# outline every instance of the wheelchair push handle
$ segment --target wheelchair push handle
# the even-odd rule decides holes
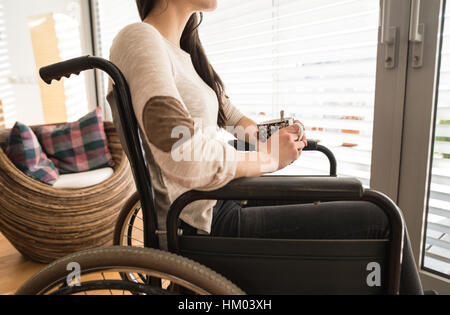
[[[92,61],[94,57],[88,56],[84,56],[57,63],[47,66],[41,68],[39,72],[41,77],[43,81],[50,85],[53,80],[59,81],[63,77],[69,78],[72,74],[79,75],[81,72],[94,69]]]
[[[303,151],[317,151],[322,153],[328,158],[330,165],[330,176],[336,177],[337,175],[337,162],[336,158],[334,154],[331,150],[324,146],[319,144],[318,141],[314,140],[308,140],[308,146],[303,149]]]

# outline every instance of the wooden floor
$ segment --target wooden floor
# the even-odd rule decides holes
[[[0,295],[12,294],[26,281],[34,274],[45,266],[28,261],[23,258],[5,238],[0,232]]]

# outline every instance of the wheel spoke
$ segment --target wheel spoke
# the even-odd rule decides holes
[[[135,238],[127,236],[123,236],[128,240],[132,240],[137,242],[141,244],[145,243],[144,242]]]
[[[133,225],[129,224],[128,223],[128,227],[132,227],[131,228],[139,231],[144,232],[144,230]]]

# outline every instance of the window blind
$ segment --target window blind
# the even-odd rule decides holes
[[[259,122],[278,117],[281,110],[303,122],[309,138],[316,139],[333,150],[338,160],[340,175],[357,177],[367,186],[369,185],[371,157],[379,12],[379,2],[371,0],[329,0],[309,1],[287,0],[256,0],[250,1],[229,0],[219,2],[219,8],[214,12],[205,14],[205,20],[200,29],[202,41],[212,64],[225,82],[231,101],[249,116]],[[307,152],[297,163],[280,173],[287,174],[327,174],[328,163],[321,155]]]
[[[73,17],[66,14],[56,13],[53,16],[55,23],[55,30],[58,42],[58,49],[61,60],[68,60],[83,55],[81,44],[80,21]],[[79,73],[81,75],[73,76],[69,79],[64,78],[65,102],[68,121],[75,121],[85,115],[89,112],[89,106],[87,88],[87,83],[86,73]]]
[[[439,272],[450,277],[450,70],[450,31],[450,26],[448,25],[450,16],[450,8],[447,6],[445,14],[446,23],[443,35],[443,44],[441,54],[441,61],[439,91],[436,118],[434,152],[432,164],[428,214],[427,219],[427,223],[424,266]]]
[[[309,1],[287,0],[229,0],[220,2],[217,11],[205,13],[203,23],[200,28],[201,39],[211,62],[226,84],[227,92],[233,103],[247,115],[257,121],[272,119],[282,110],[302,121],[308,128],[308,137],[319,140],[333,150],[339,162],[340,175],[357,176],[365,185],[369,185],[371,157],[375,79],[379,10],[379,2],[371,0],[327,0]],[[94,0],[97,34],[97,54],[107,59],[112,41],[122,27],[140,21],[134,0]],[[297,163],[283,171],[289,174],[327,174],[328,163],[320,154],[308,153]],[[103,82],[101,95],[105,96],[106,77]]]
[[[96,32],[95,36],[96,48],[96,55],[97,55],[109,60],[109,53],[113,40],[122,28],[130,24],[140,21],[135,0],[94,0],[93,4],[94,20]],[[101,101],[103,106],[105,103],[108,79],[101,71],[100,75],[102,79],[100,89],[100,93],[103,97]]]
[[[14,103],[15,101],[12,87],[9,80],[11,74],[10,69],[10,63],[8,53],[7,39],[6,32],[5,19],[4,0],[0,0],[0,127],[6,126],[10,127],[15,121],[16,112]]]

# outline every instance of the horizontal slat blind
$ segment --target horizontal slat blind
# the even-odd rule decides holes
[[[424,266],[437,271],[442,274],[450,276],[450,73],[448,69],[450,69],[450,28],[448,24],[450,16],[450,9],[448,5],[445,14],[446,24],[443,35],[443,43],[441,57],[440,82],[435,134],[434,153],[430,190],[428,215],[427,220],[426,241]]]
[[[55,30],[58,42],[58,49],[61,60],[67,60],[84,55],[81,46],[80,21],[66,14],[61,14],[55,13],[53,17],[55,21]],[[72,76],[68,79],[64,77],[65,102],[68,122],[75,121],[85,115],[89,112],[88,96],[87,91],[86,73],[84,72],[76,76]]]
[[[332,149],[337,157],[340,175],[357,176],[365,185],[369,185],[371,157],[379,10],[379,1],[369,0],[321,0],[315,1],[293,0],[258,0],[250,1],[229,0],[219,2],[219,7],[215,12],[205,14],[205,20],[200,29],[203,43],[211,62],[226,84],[228,93],[233,103],[256,121],[261,121],[276,118],[280,110],[294,116],[306,125],[309,138],[318,140]],[[285,174],[326,174],[329,166],[321,155],[307,152],[299,162],[280,173]]]
[[[97,50],[95,54],[109,60],[109,53],[113,40],[122,28],[130,24],[140,21],[135,0],[95,0],[94,3],[95,27],[96,31],[95,38]],[[102,102],[103,104],[105,102],[107,85],[108,79],[103,72],[99,72],[102,79],[102,84],[100,87],[100,92],[103,97]]]
[[[374,95],[379,7],[378,1],[368,0],[322,0],[318,1],[278,0],[254,0],[250,1],[228,0],[219,2],[219,7],[215,12],[207,13],[200,29],[201,38],[211,62],[223,79],[232,102],[249,116],[258,121],[274,118],[281,109],[305,123],[310,138],[318,139],[334,151],[339,161],[340,174],[359,177],[365,185],[369,185],[372,139]],[[134,0],[96,0],[95,5],[98,48],[98,54],[107,58],[113,38],[123,26],[139,20]],[[285,171],[291,174],[325,174],[329,163],[319,154],[306,154],[300,161]]]
[[[10,69],[10,63],[8,53],[7,38],[6,34],[5,17],[5,12],[3,2],[5,0],[0,0],[0,127],[6,126],[10,127],[15,122],[16,116],[15,102],[13,90],[9,80],[11,74]]]
[[[97,35],[97,40],[99,44],[99,54],[108,59],[111,45],[114,38],[122,28],[130,24],[140,21],[135,0],[96,0],[95,5],[96,19],[98,32]]]

